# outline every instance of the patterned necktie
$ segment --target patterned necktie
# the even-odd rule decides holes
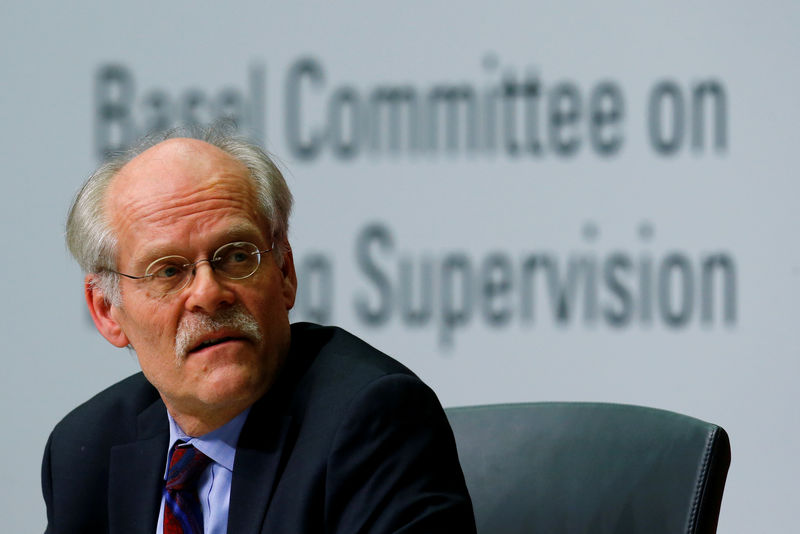
[[[203,520],[202,511],[196,489],[196,483],[197,479],[210,462],[209,458],[193,446],[189,445],[182,447],[176,447],[173,451],[170,463],[165,489],[165,500],[163,534],[203,534]]]

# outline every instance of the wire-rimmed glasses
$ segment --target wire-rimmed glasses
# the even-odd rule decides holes
[[[165,256],[150,263],[142,276],[135,276],[115,271],[110,271],[119,275],[136,280],[146,280],[149,292],[154,295],[166,295],[180,291],[190,283],[196,271],[196,266],[203,262],[208,262],[213,271],[229,279],[240,280],[252,276],[258,269],[260,265],[261,255],[274,250],[274,244],[267,249],[261,251],[254,243],[237,241],[223,245],[214,252],[210,258],[191,262],[187,258],[176,255]]]

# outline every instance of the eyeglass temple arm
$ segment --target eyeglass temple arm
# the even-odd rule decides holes
[[[127,274],[113,270],[109,269],[106,271],[109,272],[132,279],[137,280],[142,279],[149,278],[153,276],[152,274],[150,275],[136,276]]]

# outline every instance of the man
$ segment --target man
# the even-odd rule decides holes
[[[230,533],[475,532],[472,510],[449,426],[434,393],[405,367],[340,329],[288,322],[288,313],[294,304],[297,282],[287,232],[292,197],[279,171],[259,148],[211,128],[189,139],[184,132],[172,132],[104,165],[89,178],[74,202],[67,224],[68,246],[86,273],[84,295],[98,331],[115,346],[134,349],[143,372],[118,383],[73,411],[55,427],[46,447],[42,475],[49,533]]]

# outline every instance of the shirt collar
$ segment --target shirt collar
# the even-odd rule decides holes
[[[185,442],[194,446],[218,464],[232,472],[234,463],[237,442],[250,408],[248,408],[220,428],[198,437],[189,436],[183,431],[169,413],[167,413],[170,431],[168,455],[164,477],[166,481],[172,449],[178,441]]]

